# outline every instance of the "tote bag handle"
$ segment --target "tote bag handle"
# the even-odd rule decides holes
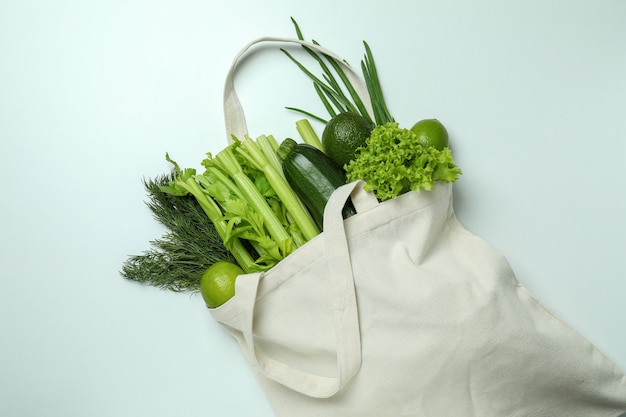
[[[324,376],[302,371],[269,356],[255,344],[254,333],[254,311],[259,283],[263,278],[263,273],[252,274],[245,279],[236,281],[236,292],[243,308],[239,317],[239,325],[248,355],[266,377],[296,391],[311,397],[324,398],[334,395],[358,372],[361,364],[361,341],[353,273],[342,214],[345,202],[351,197],[357,211],[366,209],[378,203],[376,198],[363,190],[363,182],[354,182],[340,187],[331,197],[326,207],[324,219],[324,239],[329,272],[333,280],[333,317],[337,354],[337,372],[335,376]],[[236,56],[227,75],[224,90],[224,112],[227,142],[232,143],[232,136],[243,139],[248,133],[244,112],[234,86],[235,74],[241,59],[250,48],[259,43],[266,42],[298,44],[310,48],[331,58],[341,66],[369,113],[373,113],[370,99],[365,82],[361,78],[349,65],[334,53],[316,44],[292,38],[272,37],[261,37],[247,44]]]
[[[254,333],[254,313],[258,287],[264,276],[261,272],[236,281],[236,293],[242,308],[239,312],[238,326],[243,336],[243,344],[249,357],[265,377],[310,397],[319,398],[327,398],[337,393],[359,371],[361,364],[361,343],[358,311],[351,260],[342,212],[345,202],[351,197],[357,212],[370,208],[378,203],[375,197],[363,190],[363,181],[358,181],[342,186],[333,193],[326,207],[324,219],[324,242],[329,274],[333,284],[333,320],[336,344],[336,359],[337,371],[335,376],[323,376],[297,369],[269,356],[255,344]]]
[[[354,87],[357,94],[364,104],[370,115],[374,114],[373,113],[370,96],[369,96],[365,82],[347,63],[333,52],[318,45],[305,41],[293,38],[273,37],[261,37],[247,44],[235,57],[226,78],[224,90],[224,112],[227,142],[232,144],[232,135],[242,140],[248,133],[245,117],[241,104],[234,87],[234,78],[239,62],[249,49],[255,45],[261,43],[266,42],[299,44],[314,50],[332,59],[339,64],[346,74],[350,82]]]

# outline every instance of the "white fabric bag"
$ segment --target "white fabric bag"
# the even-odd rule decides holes
[[[433,191],[412,192],[380,204],[359,180],[337,189],[326,207],[323,232],[266,273],[244,274],[237,279],[235,297],[210,313],[237,339],[278,417],[338,416],[349,417],[616,417],[626,411],[626,376],[608,358],[535,299],[520,285],[505,258],[481,239],[466,230],[456,219],[452,203],[452,184],[439,183]],[[303,43],[294,39],[263,38],[250,43],[235,60],[226,84],[225,105],[227,131],[241,136],[246,133],[244,117],[232,84],[237,61],[254,43],[267,41]],[[359,214],[344,220],[341,213],[344,204],[350,197]],[[364,89],[361,96],[369,102]]]

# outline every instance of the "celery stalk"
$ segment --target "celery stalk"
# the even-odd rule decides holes
[[[170,160],[175,165],[176,171],[176,177],[169,187],[164,188],[164,191],[178,195],[190,194],[194,196],[211,222],[213,223],[217,232],[222,240],[226,245],[228,250],[232,253],[240,267],[247,273],[258,271],[259,267],[256,265],[255,261],[239,239],[232,239],[227,243],[228,228],[227,224],[222,218],[222,213],[219,207],[215,201],[206,195],[201,186],[196,181],[196,175],[189,176],[196,172],[188,171],[183,176],[177,164]]]
[[[257,138],[257,143],[267,158],[281,175],[286,185],[297,201],[302,211],[307,217],[316,230],[319,230],[315,224],[313,219],[305,205],[288,184],[287,180],[282,167],[282,163],[278,155],[278,151],[279,145],[274,136],[270,135],[267,136],[263,135]],[[301,237],[288,226],[288,230],[294,239],[297,247],[298,247],[305,243],[309,239],[306,237]],[[290,212],[288,212],[289,225],[294,225],[295,220]],[[301,229],[297,229],[301,234]],[[298,227],[297,223],[294,226]]]
[[[320,150],[322,150],[322,144],[319,138],[312,127],[310,123],[307,119],[302,119],[296,122],[296,128],[300,134],[304,142],[305,143],[315,147]]]
[[[203,176],[198,176],[198,180],[205,188],[209,186],[213,182],[217,181],[223,185],[234,195],[241,199],[244,198],[240,190],[230,177],[229,177],[220,169],[216,167],[208,168],[207,166],[207,171]]]
[[[241,153],[245,157],[255,166],[264,173],[270,185],[293,218],[307,241],[319,234],[319,230],[308,212],[288,184],[282,175],[282,167],[279,172],[275,167],[268,159],[257,144],[251,138],[247,138],[240,144],[246,152]]]
[[[273,135],[267,135],[266,138],[268,142],[271,146],[271,149],[275,152],[277,152],[279,147],[279,143],[278,143]]]
[[[277,155],[276,151],[273,147],[271,139],[264,135],[260,135],[256,140],[256,143],[262,151],[264,156],[274,169],[280,174],[282,178],[286,181],[283,171],[281,162]]]
[[[226,173],[231,177],[238,187],[245,199],[264,219],[268,232],[278,245],[285,240],[291,238],[274,213],[271,208],[247,175],[243,171],[233,152],[233,148],[230,146],[224,149],[215,156],[215,160]]]
[[[204,192],[222,208],[224,214],[221,219],[226,225],[225,234],[221,239],[226,243],[238,238],[245,239],[254,250],[259,257],[256,261],[259,269],[267,269],[263,264],[270,267],[285,256],[281,253],[279,245],[273,242],[267,234],[264,220],[260,217],[254,208],[248,203],[236,184],[214,164],[208,164],[207,169],[203,175],[196,176],[197,181],[202,187]]]

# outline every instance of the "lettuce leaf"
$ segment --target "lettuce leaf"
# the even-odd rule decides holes
[[[365,189],[374,192],[380,201],[391,199],[409,191],[432,190],[437,181],[448,182],[455,182],[462,173],[453,160],[451,150],[447,147],[441,150],[428,146],[423,146],[415,133],[408,129],[402,128],[394,121],[375,127],[367,141],[365,146],[358,149],[354,159],[346,166],[347,178],[349,182],[361,179],[366,182]]]

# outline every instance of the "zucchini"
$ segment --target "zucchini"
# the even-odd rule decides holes
[[[311,145],[297,142],[291,138],[287,138],[280,145],[277,152],[282,162],[283,171],[288,183],[309,211],[316,225],[323,231],[323,217],[325,207],[332,193],[340,186],[346,184],[346,175],[344,169],[337,164],[321,150]],[[357,213],[351,202],[347,202],[343,212],[344,219]]]

